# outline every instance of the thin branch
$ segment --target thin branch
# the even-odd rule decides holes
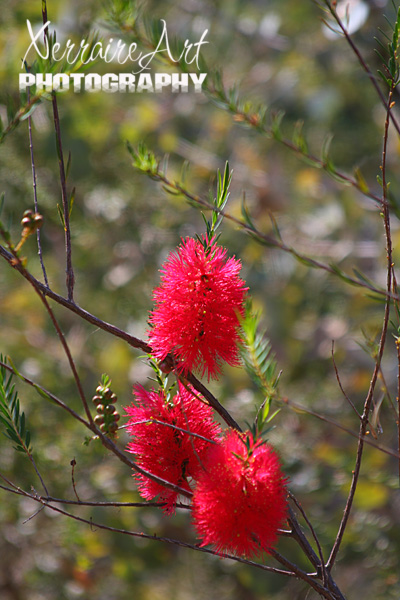
[[[340,547],[351,511],[360,472],[364,445],[364,439],[368,424],[370,411],[376,384],[380,370],[387,334],[391,302],[389,297],[386,297],[385,308],[382,328],[377,356],[373,373],[368,392],[364,404],[364,408],[361,420],[355,466],[352,477],[352,480],[346,504],[335,542],[328,560],[327,567],[330,571],[333,566]],[[381,172],[382,170],[382,209],[386,241],[387,259],[387,278],[386,289],[390,293],[392,289],[392,271],[393,267],[392,256],[392,245],[390,227],[390,215],[387,202],[386,162],[390,115],[394,86],[393,81],[388,96],[387,109],[384,130]]]
[[[353,437],[359,440],[359,432],[358,434],[350,429],[341,424],[336,420],[311,410],[302,405],[290,400],[286,397],[279,398],[284,404],[293,409],[297,411],[303,412],[320,420],[330,424],[344,431]],[[390,449],[380,445],[376,443],[369,438],[365,435],[362,439],[367,444],[388,455],[398,459],[400,455],[396,452]]]
[[[59,166],[61,191],[62,198],[66,253],[66,283],[69,301],[73,302],[74,284],[75,280],[72,262],[72,251],[70,225],[70,210],[66,188],[66,180],[61,133],[56,93],[53,90],[51,93],[56,142]],[[44,25],[48,22],[46,0],[42,0],[42,15]],[[44,34],[45,40],[48,44],[48,27],[45,27]]]
[[[398,338],[395,343],[396,343],[397,357],[398,364],[397,383],[397,400],[398,412],[396,422],[397,428],[398,438],[397,442],[399,455],[398,463],[399,485],[400,483],[400,341]]]
[[[292,571],[298,579],[301,579],[306,582],[316,591],[323,597],[329,600],[345,600],[344,596],[339,592],[333,595],[333,593],[324,586],[317,582],[312,576],[296,566],[290,561],[281,555],[280,553],[273,549],[269,549],[269,553],[281,564]]]
[[[322,573],[322,580],[324,587],[327,583],[328,579],[328,574],[326,570],[325,563],[321,546],[315,531],[304,510],[301,504],[292,493],[288,490],[288,494],[290,498],[294,503],[301,513],[309,528],[317,546],[319,556],[320,560],[320,566]]]
[[[64,499],[48,496],[40,496],[41,499],[47,502],[53,502],[62,504],[82,506],[108,507],[125,508],[164,508],[167,504],[164,502],[123,502],[101,501],[87,501],[79,500],[81,501]],[[191,510],[192,506],[182,503],[176,503],[175,508]],[[10,491],[7,487],[6,491]]]
[[[336,21],[349,45],[356,56],[363,70],[364,70],[378,95],[386,111],[388,111],[389,117],[398,134],[400,134],[400,126],[389,107],[384,94],[378,85],[376,77],[371,71],[364,59],[355,43],[353,41],[347,29],[340,18],[333,4],[328,0],[324,0],[326,6],[333,17]]]
[[[43,90],[35,94],[25,106],[19,108],[15,116],[9,123],[7,127],[1,132],[0,137],[0,144],[4,141],[5,137],[13,131],[19,124],[34,106],[39,103],[46,92]]]
[[[41,504],[45,507],[53,511],[75,520],[97,528],[134,537],[167,543],[213,555],[231,560],[255,567],[268,572],[286,575],[292,577],[296,577],[296,573],[261,564],[250,560],[223,553],[219,553],[210,549],[204,548],[177,540],[141,532],[136,532],[112,527],[86,519],[79,517],[50,504],[47,499],[35,494],[30,494],[17,486],[0,473],[0,478],[7,483],[9,487],[4,486],[0,486],[0,488],[6,491],[25,496]],[[316,574],[305,574],[311,578]],[[59,498],[53,501],[59,502]]]
[[[34,382],[20,373],[16,371],[13,367],[6,363],[0,361],[0,365],[16,375],[26,383],[30,385],[36,389],[40,395],[47,398],[68,412],[69,412],[71,416],[80,422],[87,427],[89,424],[82,417],[56,396],[40,385]]]
[[[34,201],[35,213],[39,212],[38,206],[37,191],[37,183],[36,172],[33,149],[32,121],[31,116],[29,114],[28,119],[29,145],[30,151],[32,173]],[[48,288],[49,286],[47,275],[43,260],[43,256],[41,244],[41,235],[40,228],[38,228],[36,234],[37,232],[37,237],[38,253],[44,279],[44,283]],[[30,98],[30,86],[27,89],[27,98],[29,104]]]
[[[364,185],[363,185],[355,179],[332,167],[332,165],[305,150],[305,149],[298,146],[290,140],[283,137],[275,135],[273,127],[267,127],[258,114],[251,114],[241,109],[237,101],[235,102],[224,89],[217,89],[217,86],[213,85],[213,78],[215,71],[210,73],[203,87],[204,92],[220,106],[222,101],[229,112],[233,114],[234,121],[244,123],[257,131],[278,142],[299,156],[314,164],[315,167],[320,168],[358,190],[360,193],[376,202],[380,203],[380,197],[366,190]],[[134,34],[135,40],[139,39],[141,43],[154,50],[156,47],[151,41],[135,28],[126,28],[125,24],[122,30],[125,36],[129,31]],[[164,55],[159,57],[176,68],[177,64]]]
[[[389,291],[373,286],[362,280],[352,277],[341,271],[336,267],[323,263],[299,252],[286,244],[282,240],[263,233],[257,229],[253,223],[251,226],[244,221],[215,206],[208,201],[191,193],[180,184],[178,182],[170,180],[163,172],[159,171],[155,174],[151,174],[152,178],[163,183],[169,188],[181,194],[190,202],[223,215],[225,219],[229,220],[237,225],[259,241],[267,246],[276,248],[286,253],[290,254],[298,261],[310,267],[320,269],[338,277],[352,285],[366,289],[381,296],[388,297],[399,300],[398,295],[394,295]]]
[[[396,420],[397,420],[397,413],[396,408],[387,385],[386,380],[381,367],[379,374],[379,378],[382,383],[385,396],[388,398],[390,406]],[[400,379],[399,382],[400,384]]]
[[[95,426],[94,422],[90,423],[81,417],[53,394],[24,376],[5,363],[0,364],[15,374],[27,383],[31,385],[36,389],[41,391],[42,395],[46,396],[53,401],[59,406],[67,411],[76,419],[92,432],[101,442],[109,450],[122,462],[132,469],[165,487],[174,491],[191,499],[192,493],[159,477],[140,467],[116,446],[111,439],[106,436]],[[45,494],[48,494],[47,489]]]
[[[144,341],[131,335],[115,326],[102,320],[83,309],[73,302],[59,295],[49,288],[44,285],[23,268],[19,261],[15,261],[13,255],[0,245],[0,254],[8,263],[12,267],[18,271],[33,287],[37,288],[40,292],[76,314],[88,322],[118,338],[122,339],[128,343],[132,347],[143,350],[147,354],[152,354],[152,348]],[[226,409],[221,405],[217,399],[194,375],[189,373],[185,376],[187,380],[208,402],[214,409],[225,421],[230,426],[240,431],[240,427]],[[173,369],[176,365],[174,359],[170,356],[165,359]]]
[[[71,477],[73,490],[76,497],[79,502],[80,502],[80,499],[76,489],[74,474],[76,463],[77,465],[75,458],[71,460]]]
[[[181,432],[187,434],[191,437],[195,437],[207,442],[211,444],[219,444],[214,440],[212,440],[201,435],[193,432],[187,429],[184,429],[176,425],[172,424],[156,419],[152,417],[152,418],[142,420],[132,423],[125,424],[117,429],[125,429],[132,425],[136,425],[149,423],[153,423],[168,427]]]
[[[350,405],[357,416],[361,421],[361,416],[354,404],[351,400],[347,395],[342,385],[339,374],[338,370],[334,357],[334,342],[332,339],[332,346],[331,355],[334,368],[337,381],[341,391],[344,397]]]
[[[184,377],[178,373],[177,377],[187,391],[200,401],[204,400],[197,395],[196,395],[186,382],[188,382],[206,399],[208,403],[225,421],[230,427],[238,431],[243,431],[239,425],[230,414],[219,402],[214,396],[210,394],[207,388],[191,373],[186,373]]]

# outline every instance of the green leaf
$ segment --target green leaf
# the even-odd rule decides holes
[[[356,168],[354,172],[355,178],[359,187],[360,191],[365,194],[369,194],[369,188],[364,177],[363,176],[359,168]]]
[[[73,187],[70,198],[69,203],[69,216],[71,216],[72,211],[75,199],[75,195],[76,189],[77,188]]]
[[[272,134],[275,139],[279,141],[282,140],[281,125],[283,118],[285,114],[284,111],[277,111],[271,115],[271,124],[270,129]]]
[[[69,151],[68,156],[65,172],[65,178],[67,181],[69,174],[71,165],[72,157],[71,151]]]
[[[278,379],[277,374],[277,363],[269,341],[264,332],[259,332],[260,315],[253,312],[250,300],[246,307],[245,317],[241,321],[244,343],[241,349],[241,354],[246,370],[256,385],[266,398],[272,398],[275,392]],[[263,410],[267,411],[266,404]]]
[[[62,224],[64,229],[65,229],[65,223],[63,211],[61,206],[59,205],[61,204],[57,204],[58,213]]]
[[[20,403],[13,379],[14,373],[9,373],[3,365],[1,365],[0,372],[0,422],[5,428],[4,435],[9,438],[12,442],[16,444],[15,449],[24,452],[29,455],[31,451],[30,448],[30,436],[29,432],[26,428],[26,419],[25,414],[21,409]],[[6,359],[0,354],[0,362],[5,363]],[[17,372],[19,377],[23,377],[22,376]],[[8,362],[12,362],[9,358]],[[12,366],[13,370],[16,367]]]

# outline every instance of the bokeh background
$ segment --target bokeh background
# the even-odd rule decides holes
[[[190,163],[185,183],[190,191],[205,196],[215,188],[216,173],[228,160],[234,172],[228,211],[239,217],[243,195],[259,229],[270,234],[272,212],[287,244],[325,263],[335,263],[351,275],[355,267],[380,286],[385,284],[384,231],[377,205],[352,188],[341,185],[262,134],[245,127],[203,94],[173,94],[165,90],[162,94],[66,93],[58,96],[64,154],[73,156],[67,186],[77,188],[71,219],[77,302],[85,309],[138,337],[145,338],[152,291],[159,280],[159,267],[182,237],[205,231],[200,212],[133,169],[126,141],[135,146],[142,140],[161,158],[168,154],[170,178],[179,177],[184,160]],[[325,136],[333,132],[332,158],[342,171],[351,174],[357,167],[377,194],[385,113],[376,94],[345,41],[329,32],[321,22],[322,11],[311,1],[284,0],[148,1],[143,4],[143,17],[167,20],[169,34],[197,40],[206,27],[210,31],[202,54],[211,68],[222,68],[225,84],[239,86],[241,97],[286,113],[281,129],[289,139],[298,120],[302,120],[311,151],[319,156]],[[26,523],[37,507],[29,501],[0,491],[0,597],[5,600],[138,599],[287,600],[317,597],[301,583],[191,551],[92,529],[45,510]],[[345,391],[361,411],[373,368],[371,353],[382,323],[383,305],[364,292],[323,271],[307,268],[288,254],[261,246],[228,221],[222,224],[220,242],[243,261],[243,273],[282,371],[279,390],[288,398],[357,432],[358,420],[338,387],[331,355],[334,340],[336,362]],[[333,575],[349,598],[399,599],[400,503],[396,460],[367,446],[354,508]],[[309,415],[282,407],[269,440],[278,448],[293,491],[304,506],[328,555],[335,537],[348,492],[357,441],[344,432]],[[97,443],[83,444],[87,431],[21,383],[17,385],[32,437],[34,456],[54,497],[73,498],[70,461],[76,458],[75,481],[82,500],[139,500],[130,471]],[[25,281],[3,262],[0,269],[0,352],[11,356],[18,369],[80,411],[80,402],[63,351],[41,303]],[[77,364],[87,397],[92,395],[103,371],[111,376],[120,407],[130,403],[133,383],[147,384],[151,373],[140,353],[61,308],[53,306]],[[64,235],[56,207],[61,201],[51,104],[44,101],[32,115],[39,206],[45,222],[41,233],[45,263],[52,288],[65,295]],[[7,106],[19,107],[18,72],[29,41],[25,20],[41,25],[41,1],[3,2],[0,13],[0,114],[7,124]],[[23,210],[34,206],[27,120],[0,145],[0,190],[6,193],[2,218],[18,241]],[[80,508],[73,513],[115,526],[196,542],[187,513],[167,518],[155,509]],[[93,0],[48,0],[48,15],[60,40],[71,37],[78,42],[95,29],[108,39],[106,6]],[[394,18],[393,6],[383,0],[349,2],[354,38],[374,73],[380,67],[374,37],[391,30],[383,15]],[[210,388],[241,424],[252,418],[263,399],[243,369],[226,368],[222,379]],[[40,487],[26,457],[15,452],[2,434],[0,438],[0,471],[24,489]],[[381,402],[379,443],[396,450],[396,428],[387,395],[378,384],[375,401]],[[397,363],[391,325],[383,371],[393,400],[396,396]],[[388,165],[392,194],[398,194],[399,140],[389,137]],[[24,246],[30,271],[41,278],[34,236]],[[281,540],[279,550],[304,568],[309,568],[290,540]],[[398,218],[393,213],[392,228],[396,262],[400,259]],[[103,73],[111,70],[100,62],[90,70]],[[123,431],[118,440],[123,448],[127,440]]]

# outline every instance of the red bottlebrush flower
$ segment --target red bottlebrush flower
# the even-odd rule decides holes
[[[136,463],[148,472],[184,489],[190,491],[188,479],[197,477],[212,443],[206,440],[217,440],[221,432],[221,428],[213,419],[212,409],[197,398],[182,386],[172,399],[167,400],[164,390],[147,392],[141,385],[135,388],[137,403],[125,408],[130,418],[127,424],[127,431],[134,437],[127,447],[128,451],[136,455]],[[172,513],[178,496],[177,492],[171,490],[141,474],[135,472],[135,476],[139,483],[139,491],[143,498],[150,500],[158,496],[160,501],[166,503],[165,512]],[[197,435],[189,435],[188,431]]]
[[[225,361],[232,365],[239,365],[239,358],[237,346],[240,339],[238,314],[244,315],[244,299],[247,289],[239,274],[241,263],[234,258],[226,258],[226,250],[217,246],[216,242],[211,240],[207,252],[200,241],[189,238],[182,242],[176,254],[172,251],[162,269],[161,284],[153,293],[156,306],[150,317],[151,328],[149,336],[154,355],[162,361],[171,352],[180,362],[181,371],[194,370],[215,378],[221,373],[221,363]]]
[[[287,510],[286,491],[286,480],[281,470],[279,459],[272,447],[260,440],[255,441],[250,433],[241,434],[231,430],[222,441],[211,449],[206,464],[206,469],[200,473],[193,498],[193,517],[195,526],[199,535],[203,540],[201,545],[213,544],[218,552],[228,552],[249,557],[260,554],[273,546],[277,539],[277,532],[285,520]]]

